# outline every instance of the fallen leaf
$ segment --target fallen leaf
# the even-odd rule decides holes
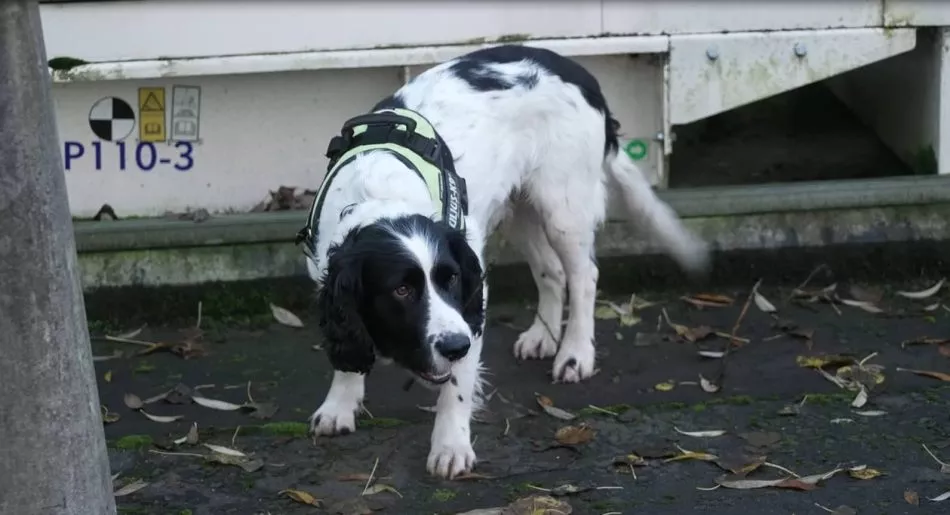
[[[101,406],[101,410],[102,418],[104,424],[108,424],[116,422],[120,419],[120,415],[114,412],[110,412],[106,406]]]
[[[648,465],[646,461],[643,457],[633,453],[631,453],[626,455],[617,457],[613,459],[613,465],[618,466],[633,466],[640,467]]]
[[[393,487],[389,485],[378,483],[372,485],[364,491],[361,495],[372,495],[377,494],[383,492],[387,492],[395,494],[400,497],[402,497],[401,493]]]
[[[546,413],[556,418],[563,420],[570,420],[575,419],[576,415],[555,406],[551,399],[542,395],[536,394],[537,402]]]
[[[228,465],[238,466],[247,472],[254,472],[263,467],[264,463],[261,459],[251,459],[245,456],[238,456],[214,452],[204,458],[208,461]]]
[[[868,394],[866,389],[862,386],[854,399],[851,403],[851,406],[855,408],[861,408],[867,403],[868,399]]]
[[[907,503],[912,505],[919,506],[919,495],[916,491],[912,490],[906,490],[904,493],[904,498]]]
[[[781,434],[774,432],[750,432],[748,433],[740,433],[738,436],[744,440],[750,445],[754,447],[768,447],[777,444],[781,439]]]
[[[198,436],[197,423],[193,423],[186,436],[174,440],[175,445],[181,445],[187,443],[193,445],[198,443]]]
[[[731,305],[734,303],[734,299],[724,295],[700,293],[694,295],[681,297],[682,300],[698,308],[711,307],[726,307]]]
[[[918,291],[897,291],[896,294],[903,297],[911,299],[925,299],[931,297],[939,291],[946,280],[942,279],[932,286],[926,289]]]
[[[704,377],[703,375],[700,375],[700,385],[703,390],[708,393],[715,393],[719,391],[720,387]]]
[[[690,431],[684,431],[674,426],[674,430],[679,433],[687,436],[703,438],[712,438],[721,436],[727,433],[723,430]]]
[[[572,507],[567,503],[550,496],[544,495],[537,495],[516,500],[507,506],[502,512],[506,515],[570,515],[573,511]]]
[[[341,500],[334,503],[327,508],[327,512],[336,515],[372,515],[375,509],[368,504],[367,497],[359,496],[354,498]]]
[[[312,495],[306,491],[291,489],[286,489],[278,492],[278,495],[285,495],[297,502],[303,504],[316,506],[320,506],[321,501],[317,499]]]
[[[195,395],[192,395],[192,399],[195,403],[208,408],[226,411],[234,411],[242,408],[243,406],[224,401],[204,397]]]
[[[740,452],[733,451],[717,458],[714,463],[721,468],[738,476],[744,476],[759,468],[765,463],[767,458],[764,455],[750,456]]]
[[[148,413],[143,410],[138,411],[147,418],[155,422],[162,423],[170,423],[184,418],[184,416],[182,415],[166,416],[152,415]]]
[[[129,409],[136,410],[141,409],[144,405],[141,399],[135,394],[128,393],[124,395],[123,400],[125,404]]]
[[[777,308],[767,299],[760,293],[757,290],[753,292],[754,296],[753,298],[756,305],[763,312],[771,314],[776,312]]]
[[[913,339],[906,340],[901,342],[901,347],[904,348],[914,345],[941,345],[945,344],[950,343],[950,339],[942,338],[921,337]]]
[[[118,335],[114,335],[113,338],[124,339],[133,339],[137,337],[144,329],[147,326],[143,324],[142,326],[136,329],[131,330],[125,333],[122,333]]]
[[[729,479],[725,477],[716,479],[716,483],[721,486],[727,488],[745,490],[772,487],[796,489],[806,491],[816,489],[815,485],[809,483],[805,483],[797,479],[790,478],[774,479],[769,480],[761,479],[747,479],[743,478],[735,479]]]
[[[141,480],[137,480],[124,486],[114,492],[114,497],[122,497],[131,494],[140,490],[144,488],[149,485],[149,483]]]
[[[718,459],[718,456],[709,453],[689,451],[677,446],[680,453],[664,460],[665,462],[669,462],[687,460],[714,461]]]
[[[596,308],[594,314],[595,318],[602,320],[610,320],[619,318],[620,314],[614,309],[610,306],[606,305],[601,305]]]
[[[638,316],[633,314],[625,314],[620,316],[620,322],[621,326],[626,327],[631,327],[639,323],[642,319]]]
[[[279,408],[277,404],[269,403],[247,403],[243,408],[252,410],[250,414],[251,417],[259,419],[269,419],[275,415]]]
[[[105,372],[103,376],[103,378],[106,383],[110,383],[112,379],[113,373],[110,369],[109,371]]]
[[[869,410],[867,411],[855,411],[854,414],[867,417],[873,417],[886,415],[887,413],[886,411],[878,410]]]
[[[909,369],[905,369],[899,367],[895,369],[898,371],[908,372],[923,376],[934,378],[946,382],[950,382],[950,374],[940,372],[921,370]]]
[[[580,424],[575,426],[571,425],[563,427],[557,430],[555,434],[555,438],[557,442],[563,445],[577,445],[587,443],[593,438],[595,431],[588,424]]]
[[[275,319],[280,323],[291,327],[300,328],[304,327],[304,325],[300,318],[288,310],[279,306],[277,306],[271,303],[270,308]]]
[[[856,479],[865,480],[873,479],[882,475],[883,473],[876,469],[868,467],[857,469],[852,469],[848,472],[850,476]]]
[[[804,368],[814,368],[818,369],[834,365],[840,365],[853,363],[855,361],[853,357],[838,355],[828,355],[806,356],[800,355],[796,357],[797,365]]]
[[[947,500],[950,499],[950,491],[948,491],[934,498],[929,498],[927,499],[933,502],[942,502]]]
[[[662,382],[655,385],[654,389],[658,391],[665,392],[671,391],[676,385],[672,382]]]
[[[871,303],[867,302],[860,301],[848,299],[838,298],[841,303],[852,307],[856,307],[863,310],[867,312],[877,314],[882,313],[885,311]]]
[[[237,450],[222,446],[213,444],[203,444],[204,446],[213,451],[220,454],[225,455],[237,457],[248,457],[245,453]]]
[[[883,298],[883,291],[879,288],[854,284],[849,287],[849,292],[852,298],[858,301],[874,304],[879,303]]]

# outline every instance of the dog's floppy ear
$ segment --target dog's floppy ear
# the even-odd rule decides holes
[[[322,286],[317,296],[317,304],[319,312],[319,323],[326,341],[326,347],[329,360],[335,370],[368,374],[375,362],[375,353],[373,341],[364,324],[361,313],[362,281],[361,260],[347,250],[353,243],[345,241],[341,246],[331,249],[328,256],[327,269]]]
[[[474,335],[480,335],[485,318],[483,300],[483,286],[484,276],[482,267],[477,256],[468,243],[463,233],[453,230],[448,237],[449,249],[454,258],[460,266],[460,279],[462,294],[462,316],[471,329]]]

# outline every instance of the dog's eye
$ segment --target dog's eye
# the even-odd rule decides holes
[[[458,283],[459,279],[459,275],[455,273],[451,273],[453,274],[450,274],[446,282],[447,282],[447,286],[450,287],[454,286]]]
[[[401,285],[395,288],[393,292],[396,297],[403,298],[407,297],[411,294],[412,290],[408,285]]]

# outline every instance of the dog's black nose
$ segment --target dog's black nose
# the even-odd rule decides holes
[[[471,341],[468,335],[458,333],[441,336],[437,341],[435,345],[436,351],[450,361],[456,361],[465,357],[471,345]]]

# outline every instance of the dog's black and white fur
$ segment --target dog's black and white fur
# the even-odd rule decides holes
[[[577,383],[595,372],[594,315],[598,268],[593,258],[595,231],[605,218],[607,183],[619,192],[633,221],[648,230],[686,270],[701,271],[707,263],[707,247],[684,228],[672,210],[659,200],[632,161],[618,147],[619,123],[613,119],[596,79],[577,63],[550,51],[524,46],[496,46],[471,53],[425,71],[373,109],[404,107],[419,112],[432,123],[455,157],[456,170],[466,180],[470,206],[464,235],[432,220],[433,206],[423,181],[389,153],[369,151],[349,163],[336,175],[320,213],[317,242],[307,268],[318,285],[320,318],[334,375],[327,397],[310,419],[315,436],[353,432],[364,395],[364,380],[377,358],[391,359],[439,392],[427,466],[431,474],[451,478],[474,467],[469,420],[479,403],[482,339],[487,299],[483,255],[486,237],[499,227],[524,254],[538,288],[539,300],[535,321],[513,344],[516,358],[553,358],[554,380]],[[570,291],[568,321],[562,333],[562,311],[566,291]]]

